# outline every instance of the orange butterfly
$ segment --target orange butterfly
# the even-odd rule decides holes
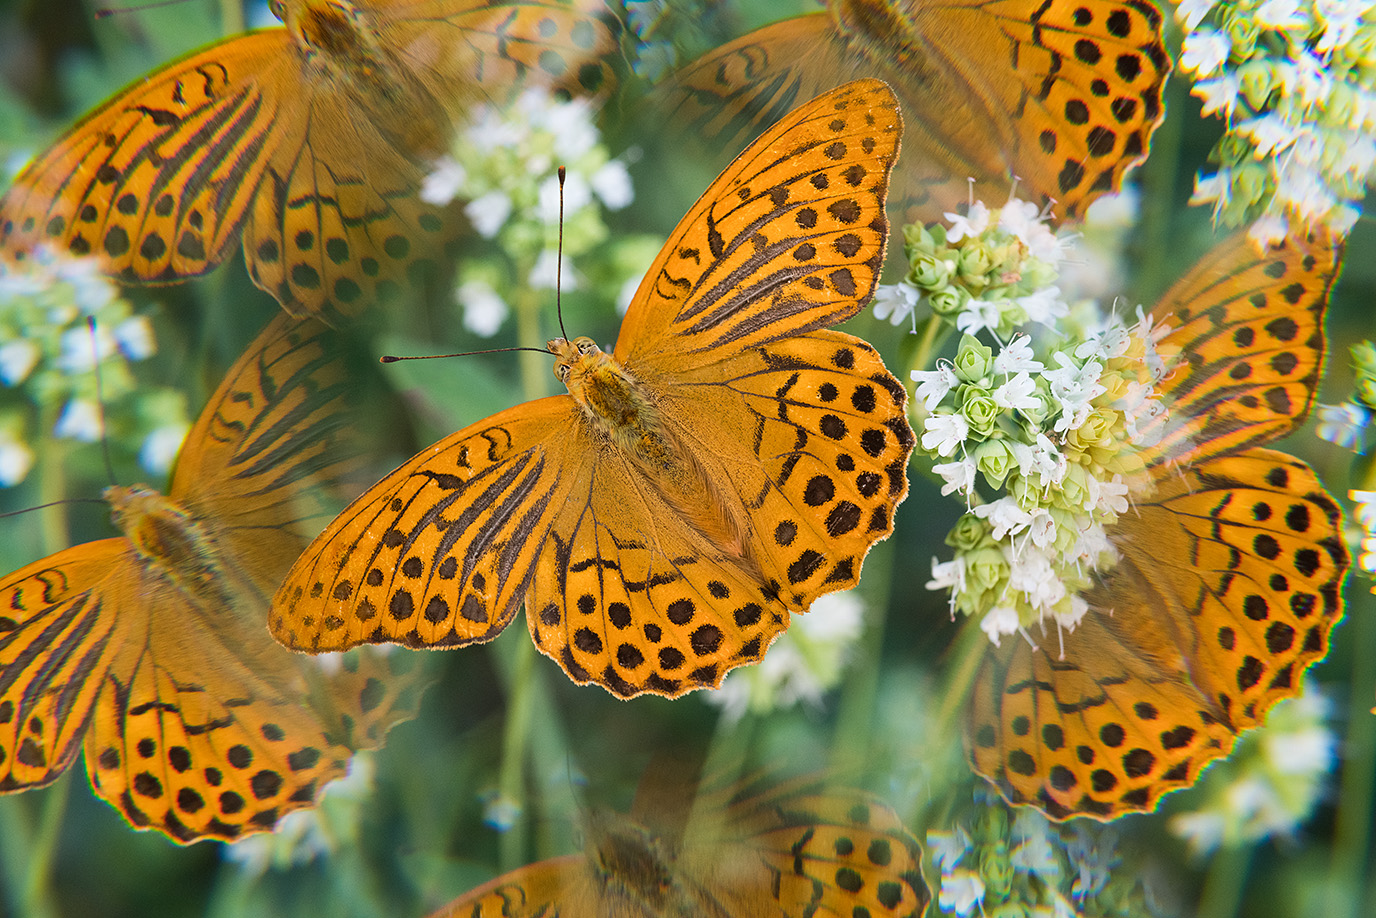
[[[71,764],[84,738],[87,770],[94,788],[139,828],[159,829],[180,843],[209,838],[228,840],[272,828],[281,814],[312,805],[320,787],[343,773],[353,750],[378,746],[390,725],[414,713],[416,681],[399,675],[400,655],[346,657],[336,672],[278,647],[263,627],[269,600],[290,563],[329,514],[328,490],[356,465],[357,455],[337,421],[355,390],[334,352],[334,336],[318,322],[298,322],[278,316],[235,364],[188,435],[167,497],[144,487],[110,487],[105,493],[122,536],[74,546],[16,572],[0,582],[0,792],[50,784]]]
[[[269,627],[286,646],[314,652],[390,640],[414,647],[446,647],[491,640],[524,606],[534,642],[578,683],[597,682],[623,698],[647,691],[670,696],[718,684],[731,667],[758,660],[795,611],[805,611],[818,596],[856,584],[867,548],[891,532],[894,509],[907,493],[906,464],[914,439],[905,417],[906,394],[871,346],[827,327],[857,314],[875,287],[888,235],[883,201],[901,130],[896,100],[883,83],[862,80],[816,98],[766,133],[715,181],[675,230],[637,291],[611,356],[587,338],[549,341],[557,375],[570,392],[518,406],[447,437],[385,478],[333,521],[292,570],[275,599]]]
[[[222,262],[242,235],[249,274],[293,315],[335,319],[358,311],[420,274],[441,243],[456,234],[456,214],[421,203],[416,192],[467,111],[480,102],[505,103],[526,86],[543,85],[559,93],[588,94],[610,89],[609,72],[599,58],[615,44],[614,24],[595,17],[598,0],[528,0],[494,3],[478,0],[272,0],[271,9],[287,27],[251,32],[202,49],[135,83],[92,112],[22,173],[0,204],[0,248],[19,258],[40,243],[99,258],[107,271],[126,281],[169,282],[203,274]]]
[[[1329,633],[1342,614],[1341,583],[1349,565],[1339,509],[1307,464],[1263,446],[1296,429],[1313,401],[1324,357],[1323,313],[1340,264],[1341,248],[1331,238],[1292,238],[1261,256],[1241,233],[1219,245],[1164,296],[1156,312],[1175,326],[1159,346],[1182,354],[1177,368],[1162,386],[1172,415],[1148,465],[1156,484],[1110,533],[1121,559],[1085,597],[1092,610],[1077,627],[1039,650],[1019,638],[990,653],[976,681],[968,729],[974,769],[997,785],[1011,803],[1033,803],[1058,819],[1080,814],[1109,819],[1130,811],[1153,809],[1163,793],[1193,784],[1204,765],[1229,752],[1238,733],[1261,722],[1277,700],[1298,694],[1303,670],[1326,654]]]
[[[911,128],[895,175],[893,200],[928,221],[970,199],[969,177],[975,177],[974,197],[985,201],[1005,198],[1011,178],[1022,183],[1021,197],[1050,204],[1057,217],[1077,217],[1098,194],[1117,189],[1126,170],[1145,158],[1151,133],[1163,118],[1162,87],[1170,69],[1159,10],[1146,0],[828,0],[828,11],[778,21],[714,50],[683,68],[658,92],[653,105],[669,130],[729,148],[751,137],[798,102],[843,81],[863,77],[882,78],[896,90]]]
[[[918,918],[931,898],[921,872],[922,850],[891,808],[862,792],[828,788],[816,781],[792,780],[762,787],[750,784],[712,788],[695,800],[685,822],[667,815],[664,802],[638,792],[632,819],[595,813],[586,827],[588,852],[542,861],[505,874],[449,903],[431,918],[532,918],[557,915],[578,918],[630,915],[695,915],[740,918],[804,918],[815,915]]]

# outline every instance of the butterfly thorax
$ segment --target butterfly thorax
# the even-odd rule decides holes
[[[930,73],[930,68],[924,65],[926,54],[922,49],[911,44],[908,39],[915,34],[912,24],[906,21],[896,3],[891,0],[834,0],[828,6],[839,32],[850,40],[852,47],[865,51],[871,60],[902,69],[906,79],[917,79],[920,85],[925,74]]]
[[[713,546],[736,559],[747,559],[749,520],[744,508],[718,485],[679,436],[665,422],[654,395],[612,356],[589,338],[580,337],[571,342],[559,338],[547,342],[547,349],[558,357],[554,371],[608,447],[635,466],[669,504]]]
[[[113,520],[139,553],[158,573],[174,582],[185,593],[216,605],[228,604],[224,591],[225,579],[215,544],[200,522],[173,500],[145,486],[137,485],[132,487],[110,486],[103,495],[111,507]]]
[[[407,65],[381,41],[375,25],[364,12],[346,0],[293,0],[276,10],[284,20],[302,54],[304,65],[322,71],[330,85],[348,93],[374,126],[391,140],[397,150],[430,158],[442,151],[447,144],[450,122],[439,102]]]

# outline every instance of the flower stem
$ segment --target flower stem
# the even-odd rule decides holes
[[[869,584],[885,584],[886,587],[866,591],[876,595],[868,596],[861,635],[854,649],[852,658],[846,662],[846,674],[837,707],[836,727],[831,746],[831,769],[833,773],[844,774],[864,766],[871,747],[870,741],[875,721],[875,706],[884,637],[885,612],[890,605],[894,581],[893,572],[894,542],[892,538],[874,545],[865,561]]]
[[[1244,844],[1239,846],[1223,846],[1212,857],[1196,912],[1196,918],[1232,918],[1238,914],[1242,892],[1245,887],[1253,851],[1253,846]]]
[[[1373,801],[1373,786],[1376,782],[1376,719],[1369,709],[1372,685],[1376,683],[1376,657],[1369,650],[1376,646],[1376,610],[1366,594],[1362,594],[1360,601],[1352,604],[1360,607],[1348,611],[1349,626],[1345,639],[1353,648],[1346,735],[1343,740],[1342,764],[1328,889],[1327,918],[1355,918],[1364,913],[1361,891],[1368,885],[1367,865],[1371,841],[1371,816]]]

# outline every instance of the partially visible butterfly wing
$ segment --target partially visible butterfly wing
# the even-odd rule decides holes
[[[344,502],[360,490],[365,446],[354,417],[363,387],[358,368],[348,366],[343,338],[321,322],[280,315],[273,319],[228,371],[191,430],[176,465],[170,496],[214,529],[217,541],[239,565],[265,602],[276,590],[290,564]]]
[[[1153,809],[1162,794],[1192,784],[1203,766],[1229,751],[1237,733],[1260,722],[1277,700],[1297,694],[1303,669],[1327,653],[1329,632],[1342,614],[1341,582],[1350,562],[1342,539],[1340,512],[1306,464],[1279,452],[1255,448],[1195,465],[1166,481],[1119,522],[1113,538],[1123,557],[1100,585],[1085,596],[1092,608],[1074,632],[1046,635],[1038,649],[1016,635],[989,655],[977,679],[968,728],[974,769],[994,782],[1012,803],[1034,803],[1058,818],[1081,814],[1110,819],[1125,812]]]
[[[634,374],[647,381],[657,376],[692,379],[695,368],[719,362],[751,346],[833,325],[858,313],[869,298],[881,272],[888,228],[883,209],[889,174],[898,151],[902,123],[893,94],[879,81],[857,81],[806,103],[766,133],[720,175],[678,225],[638,289],[621,329],[614,355]]]
[[[108,539],[69,549],[14,573],[0,582],[0,792],[50,784],[71,764],[87,729],[106,668],[119,649],[121,624],[108,605],[107,589],[127,592],[129,582],[135,580],[137,559],[126,539]]]
[[[537,862],[502,875],[452,901],[433,913],[429,918],[600,918],[616,914],[607,910],[599,889],[593,887],[587,855],[574,854]]]
[[[1306,236],[1293,235],[1261,254],[1243,232],[1216,245],[1192,270],[1165,294],[1152,314],[1156,321],[1166,321],[1173,328],[1158,345],[1163,354],[1179,354],[1177,366],[1159,387],[1170,412],[1162,421],[1163,438],[1153,451],[1154,462],[1185,462],[1230,453],[1277,439],[1293,431],[1305,417],[1315,396],[1325,354],[1323,313],[1341,264],[1342,242],[1320,231]]]
[[[520,608],[534,576],[536,559],[558,513],[576,490],[578,408],[566,394],[521,405],[451,435],[413,458],[357,499],[332,522],[292,567],[274,601],[269,623],[273,634],[288,647],[313,652],[344,649],[366,642],[395,642],[414,647],[446,647],[490,640],[505,627]]]
[[[283,94],[291,90],[293,52],[286,30],[276,29],[245,35],[194,53],[129,86],[80,121],[21,173],[0,203],[0,248],[20,258],[41,244],[99,258],[106,271],[126,280],[171,281],[202,274],[220,263],[234,245],[268,161],[274,154],[280,137]]]
[[[1125,171],[1144,157],[1150,135],[1162,117],[1161,92],[1170,64],[1162,42],[1160,13],[1148,3],[1107,1],[1035,3],[1019,0],[924,3],[878,0],[834,0],[831,11],[773,23],[709,53],[677,73],[654,100],[670,128],[716,145],[739,146],[803,99],[850,79],[872,77],[888,81],[903,102],[904,114],[912,123],[891,201],[930,220],[968,200],[970,176],[976,179],[975,197],[1003,200],[1013,177],[1032,190],[1022,196],[1053,203],[1057,217],[1077,216],[1098,194],[1117,189]]]
[[[724,904],[723,915],[862,915],[913,918],[922,915],[931,897],[922,874],[922,850],[890,806],[860,791],[831,787],[814,778],[767,782],[770,786],[743,783],[731,790],[731,804],[716,810],[713,794],[695,804],[693,818],[686,830],[678,865],[685,878],[702,878],[701,895]]]

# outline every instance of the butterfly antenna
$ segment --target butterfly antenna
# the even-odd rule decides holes
[[[100,351],[96,327],[95,316],[87,316],[87,323],[92,345],[93,363],[93,372],[95,383],[99,427],[103,458],[109,480],[112,485],[116,484],[115,475],[110,451],[102,377],[100,366]]]
[[[566,168],[561,165],[557,170],[559,185],[559,211],[556,268],[556,312],[559,323],[561,335],[565,341],[569,340],[562,321],[561,296],[562,252],[562,241],[564,218],[564,188],[566,176]]]
[[[378,359],[384,364],[407,360],[441,359],[445,358],[520,351],[528,351],[548,355],[548,351],[544,349],[528,347],[517,347],[516,346],[439,355],[423,355],[407,356],[383,355]]]
[[[125,7],[104,7],[98,8],[94,11],[93,18],[101,19],[120,14],[131,13],[170,6],[185,2],[185,0],[159,0],[144,5]]]

